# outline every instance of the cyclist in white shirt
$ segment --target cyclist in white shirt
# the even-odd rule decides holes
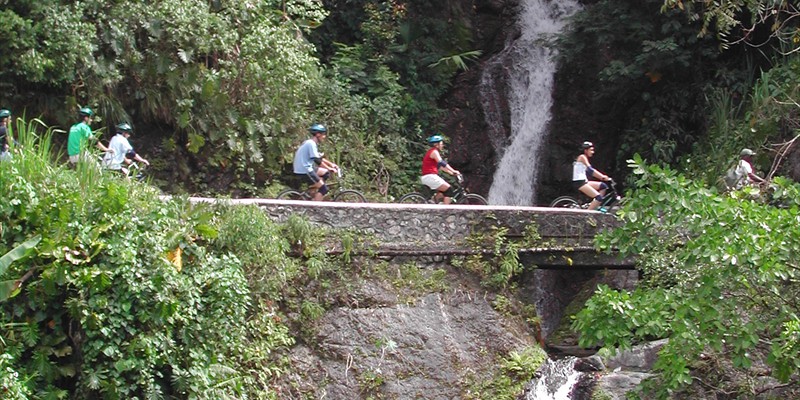
[[[116,126],[116,135],[110,141],[108,147],[114,151],[106,154],[102,162],[107,169],[118,171],[127,176],[129,172],[128,167],[134,160],[149,166],[149,162],[137,154],[133,149],[128,139],[132,133],[132,127],[127,123],[121,123]]]
[[[578,156],[573,164],[573,177],[572,183],[573,187],[593,199],[588,208],[590,210],[594,210],[598,208],[602,202],[609,186],[606,182],[612,181],[610,177],[593,168],[589,162],[589,158],[593,156],[595,150],[592,142],[586,141],[581,145],[582,153]],[[604,182],[592,180],[588,178],[596,178]]]
[[[757,184],[765,182],[765,180],[754,173],[752,166],[752,157],[756,154],[752,149],[745,148],[740,151],[740,159],[736,168],[736,174],[739,178],[739,182],[734,187],[741,187],[747,184]]]

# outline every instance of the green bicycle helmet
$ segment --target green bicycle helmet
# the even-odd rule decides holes
[[[0,118],[6,118],[10,117],[11,114],[10,110],[6,109],[0,109]]]
[[[82,107],[84,108],[80,108],[79,113],[80,116],[84,116],[93,117],[94,115],[94,113],[92,109],[88,107]]]
[[[124,133],[132,134],[133,129],[132,128],[128,123],[124,122],[125,123],[121,123],[116,126],[117,132]]]
[[[443,136],[439,135],[433,135],[428,138],[427,141],[430,145],[437,143],[444,141],[444,140]]]

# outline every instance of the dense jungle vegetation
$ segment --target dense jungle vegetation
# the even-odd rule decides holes
[[[13,161],[0,163],[0,347],[0,384],[5,398],[276,398],[272,380],[286,370],[280,354],[298,338],[282,318],[288,310],[312,321],[325,309],[312,298],[293,297],[309,281],[326,274],[342,274],[341,262],[310,253],[304,263],[286,256],[290,243],[312,240],[302,220],[278,227],[255,209],[191,207],[184,201],[161,202],[156,190],[85,170],[69,171],[55,159],[79,105],[97,109],[103,128],[127,120],[137,129],[134,143],[149,152],[162,187],[177,192],[270,195],[310,122],[325,122],[332,130],[327,153],[350,169],[358,187],[381,199],[411,184],[417,168],[404,161],[419,151],[418,143],[437,125],[438,103],[475,52],[472,31],[439,2],[422,0],[286,1],[109,1],[6,0],[0,13],[0,104],[22,117],[11,126],[18,145]],[[788,1],[590,0],[560,41],[564,62],[598,73],[587,100],[615,105],[610,116],[619,123],[620,159],[632,159],[631,191],[621,217],[628,224],[599,242],[642,257],[643,285],[632,293],[601,288],[574,321],[583,345],[622,346],[655,338],[670,337],[649,388],[660,397],[687,395],[688,390],[748,399],[770,389],[761,378],[772,375],[782,389],[798,392],[800,322],[797,318],[800,190],[787,176],[796,166],[790,156],[798,124],[798,11]],[[756,148],[760,172],[776,176],[771,193],[753,189],[722,195],[716,182],[741,147]]]
[[[307,137],[306,127],[319,121],[331,127],[326,154],[350,170],[357,186],[378,196],[387,194],[389,179],[401,187],[416,175],[416,167],[403,161],[419,151],[423,139],[435,129],[436,103],[464,62],[458,55],[469,50],[470,32],[429,16],[438,2],[358,1],[348,2],[346,8],[309,0],[270,1],[100,1],[21,0],[2,2],[0,37],[5,44],[0,61],[0,103],[18,115],[37,117],[63,130],[73,124],[78,106],[91,106],[101,118],[99,129],[129,120],[138,136],[134,143],[151,154],[167,191],[269,196],[269,186],[287,169],[295,147]]]
[[[662,13],[657,17],[648,17],[639,9],[610,1],[598,1],[590,12],[578,16],[572,32],[561,38],[567,59],[574,62],[582,50],[606,42],[609,56],[601,65],[594,97],[622,108],[609,110],[624,121],[618,156],[628,160],[630,190],[620,217],[626,225],[598,240],[600,247],[616,247],[626,254],[638,256],[643,279],[633,293],[600,287],[571,325],[580,333],[583,346],[602,345],[605,351],[658,338],[670,338],[654,368],[660,374],[646,383],[642,398],[796,398],[800,392],[798,345],[800,341],[797,299],[800,245],[797,229],[800,193],[797,170],[799,63],[796,53],[800,39],[796,21],[800,12],[792,2],[747,0],[716,2],[669,0],[644,2],[651,8],[658,4]],[[773,178],[770,187],[751,187],[726,194],[719,181],[742,147],[757,148],[760,154],[755,164],[761,174]]]

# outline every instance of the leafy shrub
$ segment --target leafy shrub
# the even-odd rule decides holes
[[[573,326],[581,332],[581,345],[602,344],[610,348],[666,336],[671,340],[662,350],[654,367],[661,373],[650,387],[658,398],[667,398],[691,384],[694,360],[711,359],[723,360],[739,373],[754,376],[763,373],[761,368],[751,369],[755,360],[761,360],[770,366],[774,377],[785,382],[798,371],[797,322],[798,308],[793,299],[800,295],[796,257],[800,252],[800,232],[795,222],[798,211],[797,198],[800,188],[796,183],[782,182],[786,208],[776,207],[746,198],[723,195],[670,169],[646,164],[638,157],[630,162],[638,179],[637,188],[627,197],[625,206],[618,214],[625,223],[616,230],[598,237],[601,247],[617,247],[624,255],[638,255],[644,279],[642,285],[632,292],[614,291],[602,286],[578,315]],[[743,388],[730,386],[724,378],[709,383],[721,390],[735,392]]]
[[[213,253],[206,244],[217,236],[208,207],[190,206],[185,200],[161,200],[158,192],[146,185],[123,180],[114,175],[99,173],[90,163],[73,172],[49,162],[49,132],[23,131],[17,132],[26,145],[12,160],[0,163],[0,189],[5,195],[0,207],[0,254],[39,234],[43,239],[29,256],[12,263],[0,280],[19,279],[23,285],[20,293],[0,303],[0,349],[5,354],[3,379],[24,394],[26,387],[37,397],[118,398],[175,396],[181,398],[224,398],[245,397],[249,387],[244,383],[255,383],[250,374],[277,373],[272,364],[254,361],[258,351],[265,353],[276,347],[290,345],[292,340],[277,320],[248,319],[248,311],[253,309],[249,287],[240,260],[226,252]],[[272,333],[255,341],[252,332]],[[276,254],[260,256],[266,259],[278,259]],[[245,259],[254,260],[256,256],[246,252]],[[255,331],[253,320],[263,324]],[[280,246],[267,251],[280,252]],[[24,388],[13,382],[24,382]]]

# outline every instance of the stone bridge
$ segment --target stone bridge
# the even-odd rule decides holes
[[[354,250],[380,256],[436,256],[480,254],[492,254],[496,251],[495,244],[498,237],[506,243],[514,243],[519,250],[520,261],[527,266],[534,265],[543,269],[634,269],[633,259],[623,259],[615,252],[603,253],[596,251],[592,243],[593,237],[600,231],[612,228],[619,223],[614,216],[591,211],[541,207],[393,204],[381,203],[348,203],[293,201],[262,199],[233,199],[225,201],[235,204],[254,204],[262,208],[274,221],[285,222],[293,213],[302,216],[314,224],[354,232],[357,236],[374,238],[375,244],[368,249]],[[201,198],[190,198],[194,202],[211,202],[220,200]],[[341,248],[331,247],[330,252],[342,251]]]

